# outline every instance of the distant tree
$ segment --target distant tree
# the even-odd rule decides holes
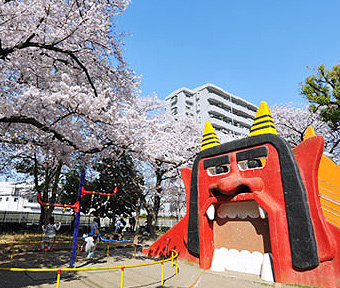
[[[94,179],[94,183],[98,192],[112,193],[115,187],[117,187],[117,193],[113,198],[112,196],[107,203],[106,197],[100,196],[96,197],[95,203],[93,203],[97,214],[103,216],[108,216],[109,218],[113,218],[122,214],[126,216],[130,215],[134,212],[139,211],[139,195],[142,191],[144,182],[142,176],[135,167],[131,157],[127,154],[123,153],[114,158],[107,158],[94,166],[95,173],[98,173],[98,177]]]
[[[180,169],[177,169],[177,173],[176,177],[168,179],[163,183],[165,193],[163,201],[170,204],[170,209],[171,216],[176,216],[177,220],[179,221],[185,213],[186,209],[186,193],[183,182],[180,176]]]
[[[179,169],[185,166],[189,166],[193,159],[199,151],[201,140],[201,133],[197,124],[191,119],[184,118],[182,119],[176,119],[167,114],[161,114],[155,124],[151,127],[152,133],[145,135],[143,149],[144,151],[142,156],[148,164],[149,169],[149,174],[153,175],[153,181],[148,183],[150,185],[140,199],[147,213],[147,228],[152,236],[154,233],[154,229],[156,225],[160,208],[166,194],[164,187],[164,182],[168,179],[175,179],[179,177]]]
[[[110,194],[114,192],[115,187],[117,187],[117,193],[108,200],[107,196],[99,195],[84,194],[81,201],[81,211],[86,214],[90,213],[93,215],[112,218],[120,214],[129,215],[138,209],[139,192],[142,188],[143,184],[143,178],[136,170],[130,156],[122,154],[117,158],[107,158],[102,160],[89,170],[87,174],[92,174],[92,177],[86,177],[84,188],[88,191],[101,192]],[[61,203],[74,204],[77,200],[81,168],[67,172],[65,175],[60,196]]]
[[[320,65],[317,70],[317,74],[307,77],[301,88],[301,94],[305,96],[311,104],[310,106],[310,110],[315,113],[318,113],[323,121],[325,121],[334,132],[340,128],[340,65],[334,66],[331,70],[327,70],[324,65]]]
[[[294,107],[290,105],[279,106],[271,107],[271,112],[278,134],[290,143],[291,146],[294,147],[303,141],[306,130],[308,126],[312,126],[317,135],[323,136],[325,140],[325,146],[324,150],[333,161],[337,163],[340,162],[340,131],[338,130],[334,131],[323,121],[319,118],[317,114],[310,111],[307,106],[302,108]]]
[[[73,204],[77,201],[79,188],[81,171],[85,168],[80,166],[75,169],[71,170],[64,174],[64,176],[61,181],[61,190],[58,196],[58,203],[65,204]],[[81,212],[87,214],[90,209],[91,196],[81,198]],[[94,184],[92,179],[88,180],[85,176],[85,183],[84,185],[87,190],[92,191],[96,190],[96,185]]]

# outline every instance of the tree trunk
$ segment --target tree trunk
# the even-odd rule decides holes
[[[152,211],[151,210],[148,214],[147,212],[147,227],[146,227],[148,232],[151,234],[149,235],[153,237],[155,234],[153,222],[154,222],[153,217],[154,219],[154,215]]]
[[[38,163],[35,157],[34,177],[35,181],[35,187],[37,191],[41,196],[42,202],[47,203],[54,204],[56,200],[56,194],[62,167],[63,165],[62,161],[59,161],[57,166],[54,170],[50,167],[48,165],[44,167],[45,171],[45,178],[43,184],[39,185],[38,176]],[[41,212],[39,222],[40,227],[47,224],[49,220],[53,213],[54,207],[52,206],[45,206],[41,205],[40,210]],[[50,188],[51,184],[53,186]]]

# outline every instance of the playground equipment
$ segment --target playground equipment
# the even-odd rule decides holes
[[[77,244],[79,229],[80,216],[81,208],[81,201],[82,197],[86,194],[92,194],[91,204],[95,195],[105,196],[107,197],[106,206],[111,196],[112,198],[117,192],[117,188],[116,186],[113,193],[105,193],[101,192],[89,191],[85,190],[84,186],[85,178],[85,169],[81,173],[79,188],[77,201],[73,204],[64,204],[50,203],[46,203],[42,201],[40,193],[37,194],[38,203],[43,206],[44,206],[48,209],[50,207],[63,207],[63,212],[68,208],[74,209],[75,217],[74,230],[73,239],[72,250],[71,254],[70,267],[74,267],[74,263],[75,261],[78,244]]]
[[[327,221],[340,228],[340,169],[340,165],[336,165],[333,161],[323,154],[321,157],[318,173],[318,179],[319,193],[321,208],[323,212],[324,216]],[[309,126],[304,136],[304,140],[316,136],[314,129],[310,126]]]
[[[64,204],[50,203],[46,203],[41,200],[41,196],[40,193],[37,193],[37,200],[40,205],[43,206],[47,209],[49,209],[49,207],[61,207],[63,208],[63,212],[68,208],[72,209],[76,214],[78,212],[80,207],[78,206],[80,205],[79,201],[78,201],[73,204]]]
[[[78,213],[80,208],[80,201],[78,201],[73,204],[64,204],[50,203],[46,203],[41,200],[41,196],[40,193],[37,193],[37,200],[40,205],[46,207],[47,210],[50,207],[62,207],[63,209],[63,213],[67,208],[71,209],[76,213]],[[92,202],[95,195],[107,196],[107,202],[109,201],[110,197],[113,197],[117,192],[117,188],[116,186],[113,193],[107,193],[91,191],[87,191],[83,186],[82,188],[81,197],[82,197],[86,194],[92,194],[91,201]]]
[[[97,192],[93,191],[88,191],[84,189],[86,188],[82,187],[82,198],[85,194],[89,194],[93,195],[91,196],[91,200],[92,202],[95,195],[107,196],[107,201],[109,201],[110,197],[113,197],[117,192],[117,187],[115,187],[114,192],[110,194],[110,193]]]
[[[81,173],[79,188],[78,193],[78,197],[77,202],[79,202],[79,208],[75,216],[74,232],[73,237],[72,249],[71,253],[70,266],[72,269],[74,266],[75,261],[77,252],[78,242],[77,244],[78,239],[79,225],[80,220],[81,204],[81,200],[84,194],[92,194],[92,200],[95,194],[96,195],[107,196],[107,201],[108,203],[110,197],[114,196],[117,192],[117,186],[115,189],[113,193],[106,193],[90,191],[86,191],[84,187],[85,177],[85,171],[84,169]]]
[[[179,257],[199,264],[202,269],[211,269],[217,271],[229,270],[260,275],[264,280],[295,284],[303,284],[326,287],[340,287],[340,182],[339,167],[323,156],[324,140],[322,136],[310,136],[292,150],[285,140],[278,136],[266,103],[262,102],[257,112],[248,137],[227,143],[220,144],[210,123],[205,127],[201,151],[196,158],[192,169],[184,168],[181,173],[187,194],[187,213],[185,217],[147,249],[142,252],[152,256],[162,256],[172,249],[179,251]]]

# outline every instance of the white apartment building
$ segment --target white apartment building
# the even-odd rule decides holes
[[[206,122],[210,122],[215,130],[236,135],[247,136],[253,123],[258,107],[251,103],[226,91],[219,87],[209,83],[191,90],[187,88],[182,88],[173,92],[165,98],[169,105],[168,106],[169,112],[174,115],[178,115],[192,117],[203,127]]]

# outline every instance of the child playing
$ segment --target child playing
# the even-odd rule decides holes
[[[51,242],[53,242],[55,237],[56,231],[58,231],[59,230],[61,226],[61,222],[59,222],[57,226],[57,224],[54,224],[54,217],[50,217],[49,222],[46,226],[44,225],[42,225],[42,229],[45,233],[44,240],[42,247],[37,250],[43,250],[47,251],[48,250],[52,251],[51,246]],[[47,248],[44,247],[47,245]]]
[[[96,247],[98,236],[98,234],[94,233],[94,234],[85,238],[86,245],[85,247],[85,251],[88,253],[87,258],[90,258],[94,256],[94,251]]]

